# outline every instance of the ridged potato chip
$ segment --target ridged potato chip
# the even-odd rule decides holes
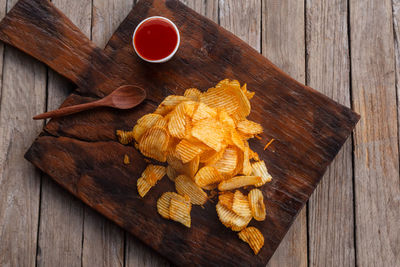
[[[237,111],[239,107],[239,103],[237,98],[232,94],[230,93],[228,88],[224,86],[225,87],[217,87],[208,89],[206,92],[202,94],[200,98],[200,102],[201,102],[212,108],[217,108],[224,109],[229,115],[233,114]]]
[[[230,131],[230,138],[233,144],[243,151],[244,151],[245,147],[245,145],[244,140],[243,140],[241,135],[234,129]]]
[[[251,216],[246,217],[242,217],[236,214],[232,211],[230,210],[220,203],[217,203],[216,208],[217,214],[222,224],[227,227],[232,229],[234,231],[239,231],[246,227],[251,220]]]
[[[202,189],[207,190],[213,190],[217,188],[218,187],[218,183],[214,183],[216,184],[212,184],[201,187]]]
[[[243,173],[243,161],[244,155],[243,151],[237,148],[236,147],[237,151],[237,164],[231,175],[234,176],[238,175],[239,173]]]
[[[204,205],[208,198],[206,193],[198,185],[194,183],[192,179],[185,175],[179,175],[175,180],[175,187],[177,192],[182,195],[188,195],[190,198],[191,203],[195,205]]]
[[[224,128],[227,128],[231,130],[236,128],[236,126],[235,122],[229,114],[224,110],[219,110],[218,117],[220,122],[223,124]]]
[[[126,145],[130,143],[134,140],[134,136],[133,131],[128,131],[118,130],[117,129],[116,134],[118,138],[118,141],[122,144]]]
[[[177,105],[185,101],[187,101],[190,99],[184,96],[174,95],[168,95],[158,107],[154,113],[157,114],[164,116],[174,109]]]
[[[243,174],[248,176],[252,174],[252,167],[250,161],[250,149],[247,143],[246,141],[246,143],[243,155],[243,163],[242,172]]]
[[[235,189],[240,188],[246,186],[254,185],[258,184],[262,182],[262,178],[258,176],[235,176],[235,177],[225,180],[219,183],[218,188],[218,190],[222,191],[226,191]]]
[[[143,172],[142,175],[151,186],[153,186],[161,179],[166,175],[166,169],[164,166],[149,164]]]
[[[241,88],[243,92],[244,93],[248,100],[250,100],[254,97],[255,93],[256,92],[251,92],[247,90],[247,84],[244,84]]]
[[[186,89],[184,93],[184,96],[194,101],[198,101],[200,100],[200,96],[202,95],[201,91],[197,90],[199,89],[193,88],[188,88],[190,89]]]
[[[168,125],[168,130],[171,136],[178,138],[184,138],[186,134],[186,121],[185,108],[184,104],[186,103],[180,103],[175,109],[172,113],[172,115],[169,120]]]
[[[137,186],[138,192],[141,197],[144,197],[153,186],[166,174],[166,168],[163,166],[149,164],[143,172],[141,177],[137,180]]]
[[[248,197],[244,195],[238,190],[237,189],[234,194],[232,206],[232,211],[236,213],[238,215],[242,217],[247,217],[252,216],[252,211],[251,213],[250,205],[248,199]]]
[[[171,166],[169,164],[166,169],[166,172],[168,177],[171,181],[175,182],[175,180],[177,176],[176,170]]]
[[[220,122],[215,119],[211,118],[207,119],[205,119],[198,122],[198,123],[194,124],[191,133],[191,135],[199,140],[211,148],[212,148],[217,151],[220,151],[222,147],[222,143],[224,135],[223,136],[222,126]]]
[[[254,135],[259,134],[263,132],[263,129],[261,125],[253,121],[247,120],[243,120],[238,122],[237,127],[238,131],[239,131],[244,134]]]
[[[238,158],[237,151],[234,147],[230,146],[228,146],[225,150],[222,156],[216,163],[212,165],[219,173],[224,174],[232,174],[236,167]]]
[[[219,202],[219,203],[227,208],[227,209],[232,210],[233,201],[234,195],[234,193],[227,191],[229,192],[223,192],[218,196]]]
[[[175,195],[171,198],[170,202],[169,213],[169,218],[173,220],[181,223],[185,226],[189,228],[191,227],[191,218],[190,214],[191,210],[191,205],[189,196],[185,195],[186,196]]]
[[[194,181],[198,186],[202,187],[213,184],[218,183],[223,180],[223,176],[213,167],[209,166],[204,166],[206,167],[201,168],[194,177]]]
[[[216,109],[210,107],[205,104],[200,102],[195,112],[194,113],[192,118],[192,122],[195,123],[201,120],[211,118],[216,118],[217,114],[217,113]]]
[[[261,182],[256,184],[257,187],[259,187],[272,180],[272,176],[269,174],[264,161],[258,161],[251,164],[252,168],[252,175],[260,176],[262,179],[262,181]]]
[[[172,198],[176,195],[179,195],[173,192],[166,192],[161,195],[161,196],[157,201],[157,210],[158,212],[163,218],[170,219],[169,213],[170,203]]]
[[[152,186],[148,183],[144,177],[140,177],[137,181],[137,189],[140,196],[143,197],[146,195],[151,188]]]
[[[144,156],[152,158],[161,162],[165,162],[166,160],[167,149],[169,140],[169,135],[166,129],[158,126],[154,126],[147,131],[142,137],[139,143],[139,149]]]
[[[251,226],[242,230],[238,235],[240,239],[249,244],[250,247],[253,251],[256,256],[264,245],[264,238],[262,234],[257,228]]]
[[[264,200],[262,192],[258,189],[253,189],[249,192],[248,197],[248,199],[250,204],[251,212],[254,219],[258,221],[264,221],[266,217],[266,210],[264,202]]]
[[[179,159],[181,159],[183,163],[186,163],[192,160],[193,159],[203,151],[201,146],[196,144],[197,143],[192,143],[185,139],[183,139],[176,147],[176,155],[177,153]]]

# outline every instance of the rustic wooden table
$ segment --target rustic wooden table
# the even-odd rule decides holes
[[[346,143],[269,263],[274,266],[400,266],[400,197],[398,120],[400,83],[400,0],[203,0],[184,0],[186,4],[233,32],[292,76],[358,112],[362,117],[351,138]],[[0,44],[1,85],[0,90],[0,266],[152,266],[169,265],[168,262],[112,223],[82,204],[23,159],[23,155],[43,126],[43,122],[31,120],[33,115],[56,108],[72,89],[73,85],[33,59],[11,47]],[[135,0],[52,0],[55,4],[99,46],[103,48],[111,35],[133,6]],[[0,17],[4,15],[18,0],[0,0]]]

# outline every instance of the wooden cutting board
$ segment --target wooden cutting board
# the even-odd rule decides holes
[[[293,222],[298,212],[309,198],[325,171],[351,132],[360,117],[354,112],[310,88],[299,83],[280,70],[256,51],[232,34],[177,1],[143,0],[138,3],[115,33],[103,51],[92,43],[59,11],[47,0],[21,0],[0,24],[0,39],[22,50],[40,60],[76,84],[79,88],[63,102],[63,106],[86,102],[102,97],[123,84],[138,84],[147,89],[149,97],[143,104],[131,110],[121,111],[103,108],[55,120],[51,120],[26,154],[26,158],[81,200],[137,237],[173,262],[179,265],[244,266],[265,266]],[[251,119],[262,124],[265,130],[260,139],[249,143],[265,162],[273,178],[272,182],[262,187],[267,207],[267,219],[262,222],[253,221],[249,224],[258,227],[265,237],[265,245],[258,255],[254,256],[248,245],[238,239],[237,234],[226,228],[218,220],[214,203],[210,201],[202,208],[196,205],[192,210],[192,227],[189,229],[175,222],[162,219],[156,212],[156,201],[163,192],[175,190],[172,184],[166,177],[142,199],[137,194],[136,181],[147,164],[143,156],[132,147],[119,144],[115,135],[117,129],[131,129],[139,117],[154,110],[164,97],[170,94],[182,94],[186,88],[193,87],[205,90],[225,78],[237,79],[242,83],[247,83],[249,89],[257,93],[251,102],[252,108]],[[144,62],[136,56],[131,44],[131,39],[134,28],[142,19],[154,15],[169,17],[179,28],[181,35],[181,45],[173,60],[163,64],[152,64]],[[132,163],[128,166],[123,164],[123,154],[129,154]],[[265,152],[262,148],[272,137],[276,140]]]

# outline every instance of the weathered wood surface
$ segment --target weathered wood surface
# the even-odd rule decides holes
[[[33,114],[44,111],[46,94],[46,67],[25,54],[10,47],[6,47],[1,55],[3,59],[1,63],[2,73],[2,84],[0,102],[0,204],[0,266],[34,266],[36,254],[38,229],[40,181],[40,173],[26,161],[22,160],[23,155],[43,126],[43,122],[35,122],[30,119]],[[3,17],[6,10],[10,10],[16,1],[0,1],[0,13]]]
[[[276,0],[268,0],[263,2],[262,9],[262,14],[263,22],[261,26],[262,30],[262,54],[283,70],[300,82],[305,84],[305,42],[304,1],[300,0],[286,0],[277,2]],[[276,251],[274,255],[269,262],[269,266],[307,266],[307,228],[306,207],[304,207]]]
[[[357,264],[360,266],[366,265],[367,266],[373,265],[390,266],[393,262],[397,263],[396,260],[398,257],[398,246],[395,241],[389,239],[389,241],[383,237],[379,238],[379,232],[386,233],[390,228],[391,233],[396,233],[395,229],[392,226],[389,228],[385,225],[387,225],[386,218],[390,218],[393,219],[393,214],[398,211],[398,207],[396,210],[396,206],[390,209],[386,206],[379,203],[385,203],[386,198],[382,196],[386,195],[391,201],[387,201],[390,205],[398,199],[395,189],[399,187],[398,183],[398,179],[387,179],[385,175],[377,176],[373,173],[365,174],[366,173],[358,174],[358,182],[354,188],[356,191],[356,200],[358,195],[357,194],[357,184],[361,187],[367,186],[365,185],[372,182],[376,187],[376,177],[381,177],[379,180],[380,184],[380,188],[379,193],[381,195],[380,199],[374,196],[373,200],[368,198],[368,202],[364,200],[367,198],[362,199],[358,199],[357,203],[366,202],[361,204],[365,206],[364,207],[362,212],[360,211],[358,216],[363,216],[361,221],[357,216],[354,222],[354,229],[357,229],[358,223],[360,220],[363,225],[363,231],[362,233],[358,231],[354,234],[354,238],[357,237],[354,241],[353,245],[345,242],[350,242],[351,237],[353,229],[349,224],[350,218],[346,217],[349,214],[343,214],[345,210],[349,210],[349,206],[344,203],[348,203],[349,199],[349,194],[353,197],[354,202],[354,197],[353,193],[349,193],[349,191],[348,185],[336,184],[336,182],[344,182],[348,183],[348,180],[344,178],[342,180],[340,175],[345,175],[348,173],[348,169],[353,167],[349,165],[351,160],[347,159],[353,154],[346,155],[346,147],[347,145],[347,150],[351,151],[351,143],[346,143],[344,148],[338,156],[338,159],[333,164],[325,177],[322,182],[320,188],[318,188],[314,197],[311,201],[309,212],[308,224],[309,230],[309,243],[308,247],[309,251],[309,266],[318,266],[322,264],[329,266],[334,266],[349,265],[355,265],[354,255],[352,254],[355,246],[357,253]],[[343,33],[346,33],[346,31],[343,27],[348,27],[348,23],[343,17],[348,15],[349,19],[353,17],[353,22],[359,22],[358,27],[364,23],[374,23],[382,18],[382,14],[377,14],[373,16],[370,15],[366,16],[362,16],[358,15],[355,17],[353,8],[355,4],[359,4],[359,1],[354,1],[354,3],[350,3],[349,8],[353,10],[352,12],[349,10],[347,15],[343,15],[343,13],[346,13],[346,6],[343,4],[346,4],[346,1],[312,1],[306,1],[305,6],[307,12],[305,15],[305,20],[308,24],[310,28],[306,28],[305,31],[308,37],[311,33],[314,37],[306,41],[304,45],[307,49],[308,55],[308,62],[307,66],[306,71],[308,75],[308,79],[309,85],[318,89],[322,91],[329,96],[332,97],[338,101],[347,105],[348,106],[348,99],[350,96],[346,91],[346,86],[350,87],[350,85],[346,85],[345,73],[349,76],[349,70],[346,68],[350,68],[350,66],[346,67],[342,61],[345,54],[350,52],[341,50],[342,45],[341,44],[344,38]],[[125,249],[125,265],[128,266],[146,265],[149,266],[158,266],[161,264],[159,260],[164,261],[148,248],[134,238],[129,235],[127,237],[127,243]],[[398,44],[399,32],[399,1],[395,0],[391,2],[393,2],[392,10],[388,9],[389,14],[393,13],[392,14],[393,18],[390,18],[385,24],[386,26],[381,28],[388,32],[380,33],[385,36],[385,42],[388,48],[390,46],[390,42],[392,42],[391,45],[395,48],[395,52],[397,57],[396,63],[397,68],[394,68],[395,74],[388,74],[389,76],[398,75],[399,65],[399,48]],[[17,196],[13,199],[20,201],[17,203],[27,203],[26,201],[31,201],[25,199],[31,197],[20,193],[15,194],[21,190],[21,184],[22,183],[18,182],[17,186],[9,187],[5,187],[1,183],[0,192],[0,226],[2,230],[5,229],[5,225],[9,228],[12,223],[14,229],[15,221],[9,222],[14,217],[1,217],[6,214],[5,210],[12,210],[16,211],[18,206],[14,205],[3,204],[6,196]],[[0,252],[6,251],[6,253],[0,254],[0,265],[21,265],[21,264],[29,266],[30,265],[35,265],[35,261],[35,257],[28,253],[21,256],[21,249],[13,248],[11,253],[8,246],[1,246],[1,245],[6,244],[11,244],[12,241],[15,245],[15,240],[10,241],[9,239],[15,236],[7,235],[6,243],[2,241],[0,245],[1,249],[6,249]],[[127,6],[130,4],[123,0],[115,1],[102,1],[98,0],[98,5],[103,7],[98,9],[105,11],[106,12],[102,13],[103,18],[99,19],[98,22],[104,23],[104,21],[108,21],[107,23],[113,20],[113,17],[119,15],[119,22],[124,17],[129,8],[123,8],[124,5]],[[193,7],[194,7],[199,11],[203,11],[205,15],[214,13],[216,18],[216,23],[218,20],[218,1],[205,1],[194,1],[194,3],[188,3]],[[364,51],[364,55],[368,54],[369,59],[374,53],[380,55],[376,51],[377,48],[369,43],[367,47],[365,42],[357,41],[359,42],[355,44],[352,38],[349,38],[348,42],[351,44],[351,53],[354,62],[354,50],[362,48],[369,47],[368,53]],[[388,100],[384,97],[383,99],[381,94],[377,99],[375,96],[369,97],[369,105],[363,105],[366,107],[359,106],[358,112],[362,112],[363,109],[371,109],[372,106],[374,106],[373,110],[379,114],[380,110],[384,107],[382,99]],[[386,55],[384,56],[380,56],[381,60],[384,58],[384,60],[375,62],[372,60],[368,61],[375,63],[373,72],[369,68],[370,73],[367,73],[364,66],[363,73],[366,73],[365,75],[362,80],[364,84],[372,81],[368,74],[373,73],[379,70],[380,66],[387,64],[387,62],[395,59],[390,59],[390,56]],[[9,151],[11,152],[8,154],[4,153],[0,153],[1,168],[0,175],[0,179],[3,183],[5,177],[3,173],[5,169],[3,163],[7,161],[8,163],[11,160],[6,160],[10,155],[18,155],[18,149],[22,149],[20,147],[10,146]],[[364,141],[362,146],[371,145],[366,142],[371,142],[374,140],[386,140],[383,138],[374,138],[372,132],[374,128],[377,132],[377,128],[373,124],[375,122],[370,122],[368,127],[361,129],[357,128],[360,136],[364,134],[366,130],[369,131],[368,135],[369,141]],[[368,156],[374,159],[374,168],[382,169],[383,164],[389,164],[379,160],[382,160],[381,154],[378,154],[380,150],[376,149],[374,150],[370,148],[368,151]],[[390,124],[390,127],[395,126],[397,132],[397,116],[398,115],[394,116],[395,120],[393,123],[393,115],[390,119],[385,118],[385,121],[380,118],[384,118],[384,115],[380,116],[379,117],[380,122],[379,126],[380,128],[384,127],[388,128]],[[3,125],[9,124],[12,125],[13,120],[17,121],[16,116],[14,116],[14,111],[13,114],[8,113],[8,115],[0,114],[3,118],[0,125],[2,126],[5,121],[7,123]],[[377,217],[374,222],[368,223],[368,220],[373,216],[370,216],[369,210],[371,210],[373,206],[379,207],[379,214],[375,216],[377,213],[373,213],[375,217],[381,216],[383,219],[379,219],[379,223],[377,223]],[[367,245],[360,245],[360,242],[374,242],[376,247],[381,247],[384,251],[390,243],[390,250],[385,252],[381,250],[377,250],[373,251],[369,249]],[[6,132],[1,126],[0,129],[0,137],[2,141],[0,144],[1,150],[5,146],[9,146],[10,137],[8,140],[5,136]],[[20,75],[23,73],[12,70],[14,71],[7,73],[12,73],[13,79],[8,82],[8,87],[14,89],[15,87],[15,80],[20,80]],[[369,93],[369,91],[357,92],[358,101],[355,97],[354,89],[353,89],[352,99],[352,103],[355,109],[356,107],[355,102],[362,100],[365,94]],[[41,103],[37,98],[34,102],[38,106],[33,106],[36,110],[41,104],[43,108],[33,112],[31,112],[30,116],[38,113],[43,111],[45,107],[45,96]],[[0,104],[0,113],[4,113],[5,105],[4,93],[5,84],[0,88],[0,98],[3,97]],[[10,48],[11,47],[6,47],[4,57],[7,62],[14,62],[14,58],[7,55],[11,50],[11,53],[16,53],[15,50]],[[358,160],[358,165],[359,170],[363,168],[369,170],[369,161],[367,160],[362,161]],[[28,244],[34,244],[32,245],[28,245],[34,247],[36,240],[31,238],[30,237],[32,233],[28,231],[25,234],[24,240],[29,240]],[[35,130],[36,125],[33,123],[24,127],[24,130],[30,132]],[[103,44],[98,43],[101,48],[103,47],[109,36],[111,36],[113,29],[105,27],[109,30],[108,34],[109,34],[107,38],[103,37]],[[332,60],[337,65],[333,65],[328,63],[330,59],[328,54],[333,53],[334,50],[335,55],[339,55]],[[34,168],[29,170],[25,172],[26,177],[32,178],[35,172]],[[391,36],[386,34],[393,32],[385,28],[387,25],[390,29],[392,21],[393,19],[394,26],[393,30],[394,36],[390,37]],[[23,160],[20,160],[17,164],[12,165],[19,169],[19,171],[23,168],[21,164],[25,164]],[[18,94],[21,94],[25,93],[33,87],[27,87],[21,88]],[[381,75],[378,72],[374,77],[378,77],[378,73],[380,79],[377,83],[381,82],[387,78],[387,76]],[[272,6],[279,10],[279,6],[278,1],[271,1],[271,6]],[[291,64],[289,61],[288,66],[280,65],[284,70],[290,72]],[[267,14],[261,15],[261,19],[263,24],[267,21]],[[43,193],[43,188],[46,182],[49,183],[53,183],[49,180],[43,178],[42,187],[42,195]],[[69,249],[81,250],[82,243],[77,248],[73,248],[72,245],[73,241],[69,245]],[[374,95],[379,94],[384,92],[384,90],[379,88],[374,91]],[[389,188],[394,187],[390,189],[385,189],[388,191],[393,190],[388,193],[382,189],[382,183],[385,182],[385,187]],[[2,3],[4,5],[4,9],[0,9],[0,13],[5,11],[5,0],[0,1],[0,7]],[[373,194],[371,195],[377,194],[373,188],[369,188],[368,194],[369,193]],[[44,74],[42,78],[37,76],[34,78],[39,79],[43,79],[44,83],[47,80]],[[326,76],[331,78],[322,80],[325,76],[323,77],[321,73],[324,75],[335,75],[333,76]],[[7,175],[12,177],[6,179],[11,179],[17,176],[15,173]],[[28,229],[34,226],[31,225],[24,225],[24,229]],[[5,80],[10,79],[3,76],[1,76],[3,83],[5,83]],[[130,246],[128,240],[132,240],[133,244],[138,246]],[[48,87],[48,93],[47,98],[51,97],[50,96],[50,90],[53,90]],[[49,73],[48,79],[58,79],[58,76],[51,78]],[[391,157],[388,153],[385,160],[386,162]],[[264,32],[268,26],[263,27],[260,32]],[[399,90],[399,80],[397,77],[397,85],[397,90]],[[269,56],[273,62],[278,63],[278,61]],[[264,0],[263,2],[262,0],[263,10],[266,5]],[[279,19],[283,20],[283,18],[278,15],[274,14]],[[335,163],[342,167],[342,169],[339,167],[334,167]],[[362,90],[361,86],[359,84],[357,90]],[[364,32],[364,36],[369,37],[370,35]],[[18,161],[16,156],[11,161]],[[6,70],[6,65],[3,65],[4,73]],[[357,151],[357,145],[355,141],[354,147]],[[63,253],[68,254],[67,247]],[[287,264],[287,261],[285,261],[280,264],[283,265]],[[40,206],[43,205],[43,194]],[[1,240],[3,240],[4,232],[0,232],[2,233]],[[293,42],[297,43],[297,39],[293,38]],[[299,67],[291,71],[296,71],[301,68]],[[328,195],[325,194],[325,189],[327,188]],[[12,4],[12,3],[7,6],[9,10]],[[39,193],[38,188],[36,191],[39,198]],[[120,24],[115,22],[114,27]],[[341,63],[342,69],[337,66]],[[386,107],[386,109],[393,109],[393,107],[391,104],[392,108]],[[264,48],[264,44],[261,44],[260,47]],[[279,54],[278,49],[274,54]],[[378,146],[383,142],[378,141]],[[361,240],[358,235],[363,235]],[[125,12],[122,16],[119,12]],[[4,58],[0,55],[0,61]],[[96,13],[95,8],[93,11],[94,15]],[[312,25],[313,21],[318,24]],[[395,171],[391,170],[392,176]],[[95,19],[93,16],[93,25],[95,21]],[[25,212],[20,214],[26,216]],[[353,65],[352,67],[353,72],[355,71]],[[61,232],[66,230],[58,229]],[[371,49],[371,47],[375,49],[373,52]],[[365,209],[369,211],[365,214]],[[42,211],[40,216],[43,216],[43,211]],[[40,244],[40,234],[39,232],[39,242]],[[92,30],[97,27],[94,25]],[[310,32],[310,29],[313,29],[313,32]],[[394,41],[389,39],[393,37]],[[360,76],[360,70],[357,70],[359,74]],[[354,82],[351,87],[354,88]],[[73,87],[68,87],[69,89],[73,89]],[[339,93],[338,95],[334,95],[334,93]],[[76,101],[82,101],[80,98]],[[393,163],[395,165],[396,163],[396,159]],[[18,137],[18,141],[23,139],[19,138]],[[366,195],[364,190],[363,196]],[[60,233],[60,235],[65,236],[64,234]],[[389,3],[385,2],[385,6]],[[68,15],[68,17],[72,17],[72,15]],[[359,60],[359,57],[355,58],[355,59]],[[7,192],[5,196],[3,192]],[[316,209],[313,213],[312,209]],[[351,65],[355,64],[352,61]],[[322,36],[327,39],[324,40]],[[382,39],[383,38],[379,38],[375,40]],[[379,120],[375,118],[374,121]],[[385,137],[389,136],[387,133]],[[385,169],[389,167],[386,165]],[[325,180],[328,178],[329,182]],[[355,210],[357,212],[357,205]],[[326,59],[325,65],[323,64]],[[314,78],[311,77],[315,74]],[[38,174],[35,175],[39,178]],[[120,3],[114,3],[118,1]],[[381,1],[377,5],[381,4]],[[333,23],[327,23],[331,21]],[[317,26],[321,24],[321,27]],[[349,27],[349,31],[352,29]],[[276,31],[275,34],[279,34]],[[345,50],[350,48],[344,48]],[[365,57],[363,60],[367,60]],[[382,64],[383,61],[386,64]],[[296,68],[293,65],[292,68]],[[354,81],[354,76],[353,79],[350,80]],[[371,89],[371,85],[368,88]],[[393,113],[393,110],[389,111]],[[19,114],[17,118],[20,118]],[[391,123],[388,123],[388,119]],[[42,264],[38,262],[36,264]],[[0,151],[5,151],[4,149]],[[58,186],[53,186],[56,188]],[[339,217],[341,219],[338,221]],[[335,228],[340,226],[340,228]],[[56,230],[53,229],[55,233]],[[61,263],[61,258],[59,263]],[[25,65],[25,62],[22,64]],[[31,98],[30,101],[33,101]],[[391,132],[393,129],[390,129]],[[107,138],[104,138],[105,141]],[[22,237],[22,234],[19,235]],[[317,235],[320,234],[320,237]],[[118,11],[118,9],[122,11]],[[310,52],[314,51],[314,53]],[[27,59],[28,61],[31,59]],[[25,66],[23,69],[27,67]],[[339,71],[345,72],[343,73]],[[341,81],[340,83],[337,81]],[[19,99],[20,95],[18,95]],[[396,109],[395,105],[394,109]],[[368,113],[368,115],[372,113]],[[355,174],[356,172],[354,168]],[[386,180],[382,180],[385,178]],[[73,204],[69,204],[72,206]],[[372,231],[372,233],[368,232]],[[393,252],[393,254],[389,253]],[[28,120],[25,121],[29,122]],[[63,192],[62,190],[59,191]],[[322,202],[319,204],[317,203]],[[392,101],[392,99],[389,100]],[[341,172],[338,171],[341,170]],[[37,228],[37,222],[36,225]]]
[[[387,0],[376,0],[360,1],[350,0],[351,73],[352,93],[355,110],[362,114],[362,118],[354,133],[354,165],[356,240],[357,265],[362,266],[400,266],[400,188],[399,165],[398,120],[396,97],[395,62],[392,9],[392,2]]]
[[[309,258],[310,266],[355,266],[354,229],[353,190],[352,142],[350,138],[328,169],[326,174],[309,201]],[[306,4],[307,8],[306,18],[307,22],[307,81],[309,86],[317,88],[323,93],[346,106],[351,106],[350,97],[350,68],[348,26],[347,24],[348,12],[347,0],[339,0],[326,2],[309,0]]]

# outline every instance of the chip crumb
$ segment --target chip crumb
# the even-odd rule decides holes
[[[131,164],[130,163],[130,159],[128,155],[126,153],[124,156],[124,160],[123,161],[125,165]]]
[[[276,140],[273,138],[265,145],[264,150],[265,150]]]

